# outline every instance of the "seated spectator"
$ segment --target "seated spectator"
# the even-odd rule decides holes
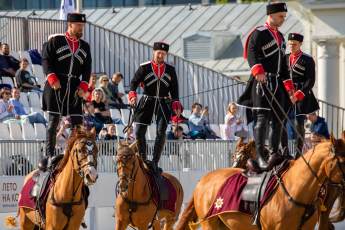
[[[228,105],[227,112],[224,123],[225,123],[225,140],[235,141],[239,138],[237,136],[246,138],[248,136],[248,132],[245,126],[243,121],[237,113],[238,109],[236,104],[233,102]]]
[[[188,119],[182,115],[183,109],[182,104],[181,107],[176,109],[175,114],[174,113],[171,117],[171,121],[173,125],[177,125],[183,123],[188,125]]]
[[[98,120],[104,124],[111,124],[112,122],[111,116],[110,114],[110,110],[108,109],[103,101],[104,97],[103,92],[101,89],[98,88],[93,91],[92,100],[92,101],[94,108],[94,114],[97,119]]]
[[[101,121],[97,120],[97,119],[94,114],[94,107],[92,103],[90,102],[86,102],[84,105],[84,125],[90,130],[94,127],[96,128],[96,132],[99,133],[104,125]]]
[[[3,76],[8,76],[14,78],[15,76],[16,71],[19,69],[19,61],[12,56],[10,54],[10,50],[8,44],[4,43],[1,44],[0,64],[0,75]]]
[[[112,95],[109,89],[108,90],[109,78],[107,75],[101,75],[99,79],[99,87],[103,92],[104,97],[103,102],[107,104],[107,105],[111,105],[115,104],[115,102],[112,97]]]
[[[123,139],[124,138],[119,136],[119,137],[116,134],[116,128],[114,124],[112,124],[108,126],[107,129],[107,134],[106,134],[104,139],[107,140],[117,140],[119,138],[119,139]]]
[[[214,139],[219,138],[210,128],[209,126],[208,117],[209,114],[208,107],[203,108],[202,110],[202,105],[198,103],[194,103],[192,106],[192,113],[190,117],[189,118],[189,123],[188,121],[190,131],[189,135],[190,135],[192,139]]]
[[[107,135],[108,132],[106,127],[103,127],[99,133],[98,138],[100,140],[104,140],[106,135]]]
[[[88,87],[89,95],[87,99],[88,102],[91,102],[92,100],[92,93],[93,91],[96,87],[97,79],[97,75],[94,73],[92,73],[90,77]]]
[[[63,151],[67,145],[71,127],[72,127],[71,122],[69,118],[64,117],[60,122],[58,127],[57,129],[58,131],[56,137],[56,148],[61,150]]]
[[[173,125],[172,128],[172,130],[167,133],[167,139],[170,140],[178,140],[185,139],[186,137],[184,133],[183,132],[183,128],[181,126]]]
[[[120,83],[123,79],[123,75],[119,72],[113,74],[111,81],[108,85],[108,89],[111,94],[111,100],[115,103],[109,105],[117,109],[126,108],[128,107],[128,105],[124,104],[122,98],[124,95],[123,93],[119,92],[119,85]]]
[[[15,79],[17,87],[19,88],[21,92],[26,92],[35,91],[42,92],[40,85],[38,85],[34,76],[31,76],[30,72],[29,72],[26,70],[29,64],[28,60],[26,58],[22,58],[20,61],[20,67],[17,71],[15,75]]]
[[[13,111],[14,110],[14,106],[8,102],[11,96],[11,90],[9,87],[5,86],[6,87],[1,88],[0,93],[0,122],[4,122],[10,120],[14,120],[16,119],[15,115]]]
[[[13,111],[14,114],[16,119],[26,119],[32,124],[37,123],[41,123],[45,125],[46,125],[47,122],[42,114],[38,112],[34,112],[29,114],[28,115],[24,108],[23,104],[20,101],[20,92],[18,88],[13,88],[12,91],[12,97],[9,102],[13,107],[14,108]]]
[[[123,137],[129,141],[135,141],[135,137],[134,130],[133,126],[129,127],[129,128],[125,134],[125,137]]]
[[[313,142],[317,142],[321,140],[323,138],[329,139],[330,137],[327,124],[324,118],[323,118],[319,116],[315,113],[312,113],[307,115],[307,118],[311,123],[310,129],[311,133],[311,139]]]

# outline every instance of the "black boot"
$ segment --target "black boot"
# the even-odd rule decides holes
[[[284,159],[281,154],[280,154],[277,152],[273,153],[271,153],[267,162],[268,166],[267,165],[266,171],[268,171],[272,169],[273,169],[273,167],[280,164]]]
[[[249,159],[247,162],[247,167],[249,170],[250,171],[257,173],[261,173],[268,170],[268,165],[261,154],[259,153],[257,154],[257,158],[256,160],[252,159]]]

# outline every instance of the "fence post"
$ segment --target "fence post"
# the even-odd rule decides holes
[[[29,48],[30,41],[29,40],[30,36],[29,31],[29,27],[28,18],[23,18],[22,23],[23,21],[23,28],[22,26],[23,30],[22,38],[22,43],[24,50],[29,50],[30,46]]]

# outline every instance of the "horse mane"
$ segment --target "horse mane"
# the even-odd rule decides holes
[[[82,138],[89,138],[90,136],[89,134],[83,131],[78,130],[74,129],[68,140],[68,142],[64,152],[64,156],[59,163],[56,169],[57,174],[58,173],[62,171],[66,165],[68,161],[73,147],[76,141]]]

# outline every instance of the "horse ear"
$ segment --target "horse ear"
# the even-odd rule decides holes
[[[136,141],[132,143],[129,147],[134,153],[140,152],[139,151],[137,141]]]
[[[91,130],[90,134],[93,139],[96,139],[96,129],[94,126]]]
[[[333,134],[334,133],[331,133],[330,138],[331,143],[334,145],[336,142],[336,140]]]

